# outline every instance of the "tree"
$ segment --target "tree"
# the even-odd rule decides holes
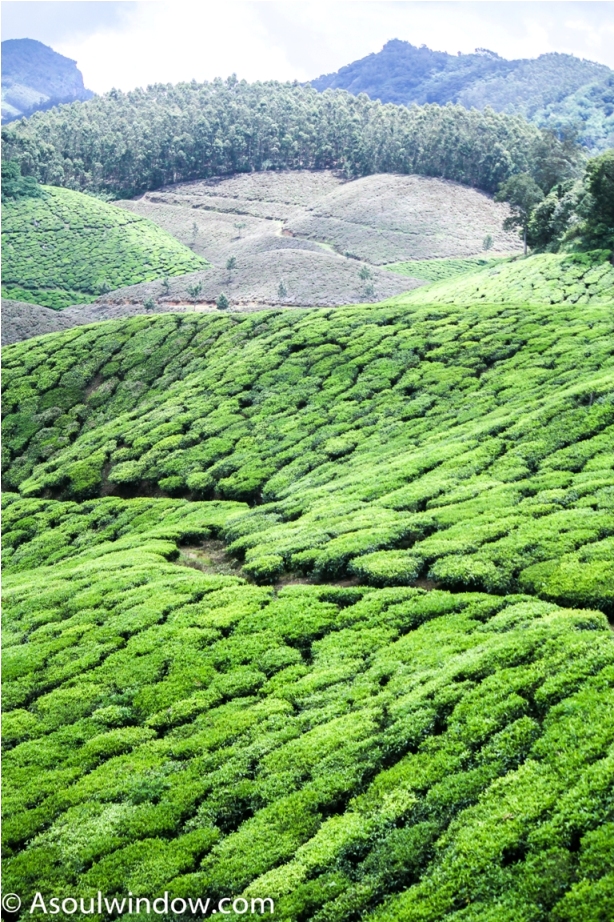
[[[16,160],[9,160],[2,163],[1,172],[2,188],[1,197],[3,202],[8,200],[29,197],[41,197],[42,191],[35,178],[28,176],[24,177],[21,173],[20,163]]]
[[[510,230],[516,227],[520,228],[523,238],[525,257],[527,253],[527,232],[532,213],[535,208],[544,198],[544,193],[529,173],[521,173],[513,176],[501,185],[495,199],[499,201],[504,201],[509,203],[512,213],[509,217],[504,220],[503,226],[504,230]]]
[[[228,299],[224,293],[221,293],[218,297],[216,302],[217,308],[221,310],[225,310],[229,308],[229,303]]]
[[[371,278],[371,273],[367,266],[363,266],[360,270],[359,275],[360,279],[364,281],[365,281]]]
[[[236,268],[237,262],[235,257],[231,255],[228,259],[226,263],[226,268],[228,272],[228,280],[230,284],[232,270],[233,271]]]
[[[162,285],[163,295],[168,296],[170,292],[170,282],[167,276],[162,279]]]
[[[493,248],[494,242],[493,238],[491,234],[486,234],[483,240],[482,246],[484,251],[487,251]]]
[[[287,295],[287,290],[283,280],[279,282],[278,291],[278,298],[281,300],[285,299]]]
[[[590,215],[596,222],[603,224],[610,229],[614,229],[614,150],[608,150],[603,154],[589,161],[586,168],[586,186],[593,200],[590,206]]]
[[[204,285],[200,281],[193,284],[187,286],[187,290],[189,295],[193,298],[197,298],[201,293]]]

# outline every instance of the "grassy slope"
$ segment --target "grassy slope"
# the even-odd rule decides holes
[[[2,251],[3,261],[3,296],[58,309],[77,303],[90,303],[105,290],[143,281],[190,272],[206,266],[205,262],[153,223],[86,195],[63,189],[45,187],[43,198],[28,198],[3,205]]]
[[[389,264],[384,267],[388,270],[406,276],[433,282],[445,280],[464,274],[487,268],[491,268],[501,262],[507,261],[505,257],[498,257],[490,258],[486,255],[462,258],[429,259],[419,260],[412,260]]]
[[[611,303],[614,299],[614,269],[608,251],[594,251],[590,253],[562,254],[542,254],[497,265],[457,279],[445,280],[421,289],[411,299],[412,303],[456,304],[482,302],[503,303],[511,301],[538,304],[560,303],[579,304]]]
[[[357,918],[419,922],[603,922],[614,910],[612,780],[614,641],[603,614],[614,609],[613,536],[614,327],[611,307],[413,306],[408,295],[399,305],[257,315],[144,317],[76,329],[5,350],[7,485],[13,489],[5,511],[5,793],[6,887],[20,893],[120,893],[272,897],[279,919],[351,922]],[[222,536],[255,583],[182,566],[179,547]],[[158,487],[186,499],[104,496],[110,490],[149,493]],[[284,570],[310,574],[301,584],[274,586]],[[427,591],[406,584],[426,575],[439,584]],[[357,573],[359,585],[325,583]]]

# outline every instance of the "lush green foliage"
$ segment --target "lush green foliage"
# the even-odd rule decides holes
[[[222,532],[250,578],[266,583],[288,570],[324,580],[354,573],[376,585],[396,585],[427,577],[446,587],[508,592],[524,588],[560,603],[612,610],[614,362],[614,317],[610,305],[482,306],[413,305],[414,292],[387,306],[222,316],[168,315],[132,318],[12,346],[5,350],[5,483],[25,496],[88,498],[113,491],[128,496],[159,489],[172,496],[242,500],[255,507]]]
[[[240,510],[231,504],[108,498],[81,503],[11,497],[6,498],[5,533],[14,551],[4,583],[4,887],[30,900],[36,890],[51,895],[135,894],[153,899],[167,889],[176,896],[237,896],[274,898],[276,919],[332,922],[362,918],[424,922],[530,920],[534,922],[603,922],[613,908],[611,861],[613,841],[614,641],[603,614],[563,609],[525,596],[501,597],[415,589],[293,585],[278,591],[172,564],[178,545],[240,522]]]
[[[203,84],[158,85],[124,94],[114,90],[102,97],[36,115],[3,128],[3,156],[20,159],[23,171],[46,183],[80,189],[105,190],[117,196],[129,196],[173,182],[239,172],[273,169],[343,169],[349,176],[382,172],[413,173],[447,178],[492,192],[513,172],[530,171],[547,192],[554,182],[567,178],[575,154],[520,117],[466,109],[460,106],[405,107],[382,104],[363,95],[355,97],[341,90],[323,93],[295,84],[265,83],[248,84],[231,78]]]
[[[498,257],[477,256],[473,257],[413,260],[385,265],[385,269],[407,276],[428,281],[440,281],[485,268],[490,268],[505,261],[505,257]]]
[[[512,213],[504,222],[504,230],[510,230],[516,227],[520,229],[524,240],[524,254],[527,255],[527,230],[533,209],[543,201],[544,195],[542,190],[528,173],[520,173],[511,177],[502,184],[496,196],[496,200],[509,202]]]
[[[29,197],[4,203],[2,226],[2,296],[58,309],[74,304],[91,302],[102,293],[121,286],[194,271],[208,264],[152,222],[88,196],[72,191],[43,187],[41,197]]]
[[[559,304],[563,305],[610,304],[614,301],[614,269],[610,250],[599,250],[582,253],[552,254],[541,254],[505,262],[459,278],[441,282],[419,289],[405,297],[411,302],[425,304],[434,303],[441,304],[506,303],[510,300],[532,304]]]
[[[577,132],[582,143],[592,149],[603,149],[611,145],[614,128],[614,74],[608,67],[566,54],[544,54],[535,59],[507,60],[486,49],[476,49],[476,53],[455,55],[431,50],[424,45],[419,48],[405,41],[393,40],[386,43],[381,51],[341,68],[337,73],[323,76],[311,82],[317,89],[342,88],[356,94],[365,92],[372,98],[400,104],[454,103],[483,110],[487,105],[497,111],[520,113],[543,127],[560,132]]]
[[[22,176],[19,161],[2,161],[1,174],[1,193],[2,203],[10,200],[31,197],[40,197],[42,193],[41,187],[33,177],[29,176]]]
[[[614,149],[587,162],[583,178],[555,185],[548,195],[534,208],[528,223],[529,242],[538,248],[554,251],[565,249],[614,248]]]

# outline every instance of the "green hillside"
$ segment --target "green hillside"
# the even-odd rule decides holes
[[[63,189],[43,187],[43,195],[5,202],[2,208],[2,296],[58,309],[79,303],[89,303],[106,291],[134,283],[190,272],[205,267],[207,263],[153,223],[89,196]]]
[[[452,277],[418,289],[408,299],[412,304],[454,304],[524,302],[531,304],[611,304],[614,300],[614,267],[610,251],[600,250],[586,253],[542,254],[500,263],[457,278]],[[401,264],[404,274],[410,272],[411,263]],[[388,266],[396,272],[399,268]]]
[[[5,538],[19,544],[19,572],[5,577],[4,838],[4,884],[30,904],[35,892],[91,898],[100,890],[109,899],[132,892],[150,900],[168,890],[172,897],[248,900],[235,904],[239,912],[265,897],[275,902],[275,918],[287,920],[380,920],[539,919],[599,922],[612,906],[612,762],[614,641],[603,614],[562,608],[524,596],[493,596],[419,589],[292,585],[278,591],[174,564],[178,544],[202,539],[237,520],[232,504],[109,498],[79,504],[11,498],[5,514]]]
[[[238,913],[267,898],[275,902],[275,917],[290,922],[604,922],[614,913],[614,638],[607,619],[614,617],[614,321],[611,304],[418,305],[411,293],[391,303],[338,309],[222,315],[160,314],[77,328],[4,348],[4,722],[4,886],[31,902],[34,894],[120,897],[210,898],[209,914],[222,898],[238,899]]]
[[[15,159],[40,182],[107,193],[123,199],[176,182],[257,171],[334,169],[352,177],[383,173],[419,174],[453,181],[494,193],[513,173],[529,171],[545,191],[576,173],[580,153],[529,123],[521,116],[446,105],[405,106],[385,105],[362,94],[357,97],[341,90],[321,94],[310,86],[272,81],[249,83],[232,76],[225,80],[152,86],[125,93],[115,90],[82,103],[34,114],[31,118],[11,123],[2,129],[2,152],[4,160]]]
[[[321,76],[310,83],[319,90],[343,88],[356,95],[364,92],[373,99],[404,105],[435,103],[442,106],[453,103],[480,110],[490,107],[496,111],[521,114],[534,123],[558,133],[566,130],[575,133],[583,145],[596,151],[612,146],[614,83],[614,72],[607,66],[569,54],[547,53],[535,58],[508,60],[485,48],[480,48],[469,54],[450,54],[394,39],[387,42],[380,51],[342,67],[338,72]]]
[[[562,604],[612,605],[606,563],[611,543],[594,545],[614,533],[612,512],[613,326],[611,303],[578,312],[573,305],[456,307],[414,306],[410,293],[389,306],[226,316],[163,315],[76,329],[51,338],[18,344],[5,350],[4,441],[6,456],[5,484],[29,497],[88,498],[115,491],[127,496],[160,489],[170,495],[245,501],[254,505],[230,537],[230,551],[246,560],[245,573],[265,582],[287,570],[329,579],[354,573],[375,584],[393,585],[427,577],[449,587],[505,592],[528,588]]]
[[[487,268],[491,268],[502,262],[507,261],[507,257],[472,256],[474,257],[444,258],[413,260],[387,264],[385,268],[398,274],[423,280],[435,282],[453,278],[459,275],[477,271]]]

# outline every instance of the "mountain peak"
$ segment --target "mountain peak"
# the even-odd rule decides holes
[[[34,39],[25,38],[2,41],[2,123],[7,122],[62,103],[91,98],[94,94],[85,88],[82,75],[75,61],[56,52],[50,47]]]

